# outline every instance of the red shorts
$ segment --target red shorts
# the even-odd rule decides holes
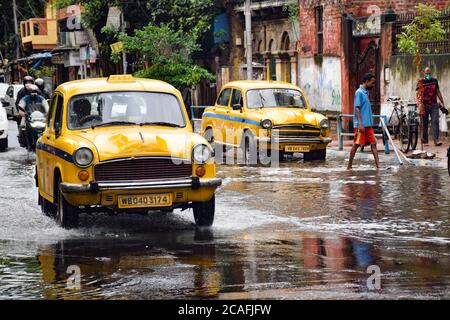
[[[356,127],[354,130],[354,144],[359,145],[368,145],[373,143],[376,144],[376,140],[373,128],[369,127],[368,128],[364,128],[361,133]]]

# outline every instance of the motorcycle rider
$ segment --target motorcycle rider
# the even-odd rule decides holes
[[[45,87],[45,81],[41,78],[37,78],[34,82],[34,84],[38,87],[40,91],[42,96],[47,100],[49,100],[51,96],[51,94]]]
[[[47,101],[44,97],[40,95],[40,91],[36,85],[29,83],[25,85],[25,89],[27,90],[27,94],[19,101],[18,105],[19,115],[21,119],[19,129],[19,142],[22,147],[26,147],[26,141],[31,141],[32,136],[30,130],[25,130],[27,136],[26,137],[22,135],[23,130],[20,129],[26,128],[25,118],[27,114],[30,114],[35,111],[39,111],[46,116],[49,110],[49,105]]]

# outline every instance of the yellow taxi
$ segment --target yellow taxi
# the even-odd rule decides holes
[[[267,151],[277,150],[280,155],[296,153],[304,153],[304,160],[322,160],[326,158],[326,148],[331,141],[328,119],[321,114],[312,112],[307,99],[301,89],[289,83],[270,81],[237,81],[229,83],[223,87],[214,106],[205,109],[202,119],[202,134],[209,142],[226,147],[242,148],[245,163],[250,164],[255,161],[259,161],[257,151],[263,149]]]
[[[217,176],[211,146],[202,136],[193,133],[180,92],[165,82],[124,76],[74,81],[60,85],[53,94],[45,132],[38,141],[36,155],[36,181],[39,192],[39,203],[44,213],[55,216],[58,223],[65,228],[77,227],[79,214],[83,212],[101,211],[146,213],[151,210],[169,211],[178,208],[186,209],[193,208],[195,223],[200,226],[209,226],[213,224],[215,209],[215,190],[222,182]]]

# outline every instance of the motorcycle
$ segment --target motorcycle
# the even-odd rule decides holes
[[[26,149],[31,152],[35,152],[36,148],[37,141],[42,135],[46,127],[46,116],[40,111],[37,110],[30,113],[26,113],[25,120],[25,124],[21,126],[21,130],[19,133],[19,139],[20,145]]]

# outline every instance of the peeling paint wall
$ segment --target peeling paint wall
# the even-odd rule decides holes
[[[415,90],[419,74],[418,76],[413,56],[392,56],[389,61],[390,71],[390,79],[389,83],[385,83],[385,100],[390,96],[398,96],[403,99],[410,100],[411,102],[415,102]],[[450,107],[450,54],[445,54],[441,55],[427,55],[423,57],[423,66],[430,66],[433,72],[433,77],[438,79],[441,91],[444,97],[444,101],[447,107]],[[386,105],[386,100],[382,102]]]
[[[342,90],[341,85],[341,59],[337,57],[322,56],[324,57],[302,57],[300,60],[300,80],[301,86],[312,108],[316,110],[327,111],[336,111],[341,112],[342,108],[342,103],[341,94]]]

